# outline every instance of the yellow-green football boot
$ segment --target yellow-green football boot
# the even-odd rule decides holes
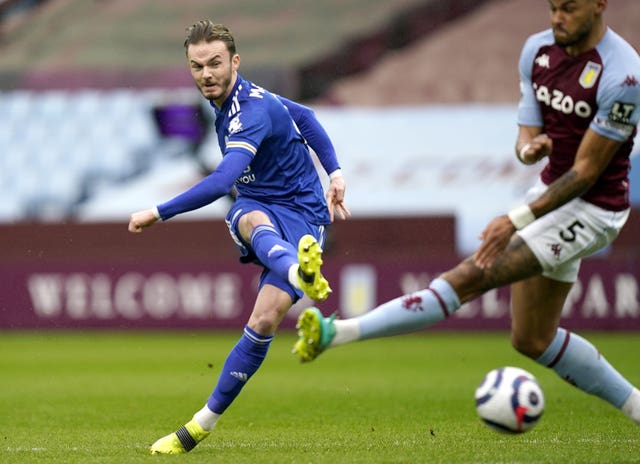
[[[297,321],[296,328],[298,331],[298,339],[295,344],[292,353],[296,355],[301,362],[309,362],[313,360],[323,352],[329,345],[331,341],[335,336],[336,331],[334,323],[335,313],[326,318],[322,314],[318,308],[310,307],[301,312]]]
[[[191,420],[186,424],[178,429],[177,431],[159,439],[150,447],[150,454],[180,454],[185,453],[191,450],[200,442],[210,435],[210,431],[205,431],[195,420]]]
[[[322,301],[326,300],[332,291],[327,280],[321,274],[320,269],[323,263],[322,256],[322,249],[316,239],[311,235],[306,234],[300,239],[298,245],[298,259],[299,263],[298,276],[298,281],[300,289],[309,297],[315,301]]]

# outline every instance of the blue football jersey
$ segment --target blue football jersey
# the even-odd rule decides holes
[[[329,224],[330,220],[322,186],[307,145],[297,128],[287,108],[274,94],[238,76],[235,86],[220,110],[213,105],[216,112],[215,126],[219,144],[223,155],[230,149],[242,151],[251,157],[251,161],[241,176],[236,179],[235,184],[238,195],[266,203],[279,204],[296,210],[309,222],[315,224]]]

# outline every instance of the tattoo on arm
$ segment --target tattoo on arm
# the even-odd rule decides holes
[[[575,170],[571,169],[551,184],[545,192],[536,200],[530,205],[536,217],[540,217],[545,214],[563,205],[573,199],[583,194],[591,186],[587,179],[580,178]]]

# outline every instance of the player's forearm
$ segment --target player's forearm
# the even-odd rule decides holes
[[[515,148],[516,155],[520,162],[527,165],[535,164],[543,158],[551,154],[553,144],[551,140],[546,134],[542,133],[542,128],[531,126],[520,126],[519,133]]]
[[[560,207],[573,199],[578,197],[585,193],[593,184],[592,180],[580,174],[573,168],[549,185],[546,191],[537,199],[529,205],[536,218],[540,217]]]
[[[620,146],[620,142],[601,136],[588,129],[579,148],[572,168],[551,184],[542,196],[537,200],[530,204],[531,209],[537,218],[586,193],[596,182],[608,165]]]
[[[215,201],[226,194],[232,187],[221,182],[216,181],[216,176],[210,175],[186,191],[170,200],[157,206],[157,209],[161,219],[166,220],[176,215],[186,212],[198,209]]]
[[[235,181],[249,163],[250,157],[243,153],[236,151],[230,151],[224,156],[222,161],[218,166],[215,171],[203,179],[197,184],[181,194],[166,202],[157,206],[157,209],[161,219],[166,220],[176,215],[203,207],[230,193]]]

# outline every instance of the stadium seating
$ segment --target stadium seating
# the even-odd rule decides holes
[[[152,109],[163,101],[164,92],[156,91],[135,92],[124,90],[102,91],[87,90],[76,92],[58,91],[40,92],[18,91],[0,93],[0,112],[4,120],[0,127],[0,144],[3,153],[0,159],[0,195],[11,200],[0,205],[0,221],[33,220],[63,220],[72,217],[75,206],[104,187],[124,182],[145,171],[159,159],[174,156],[186,148],[184,144],[164,144],[152,116]]]

